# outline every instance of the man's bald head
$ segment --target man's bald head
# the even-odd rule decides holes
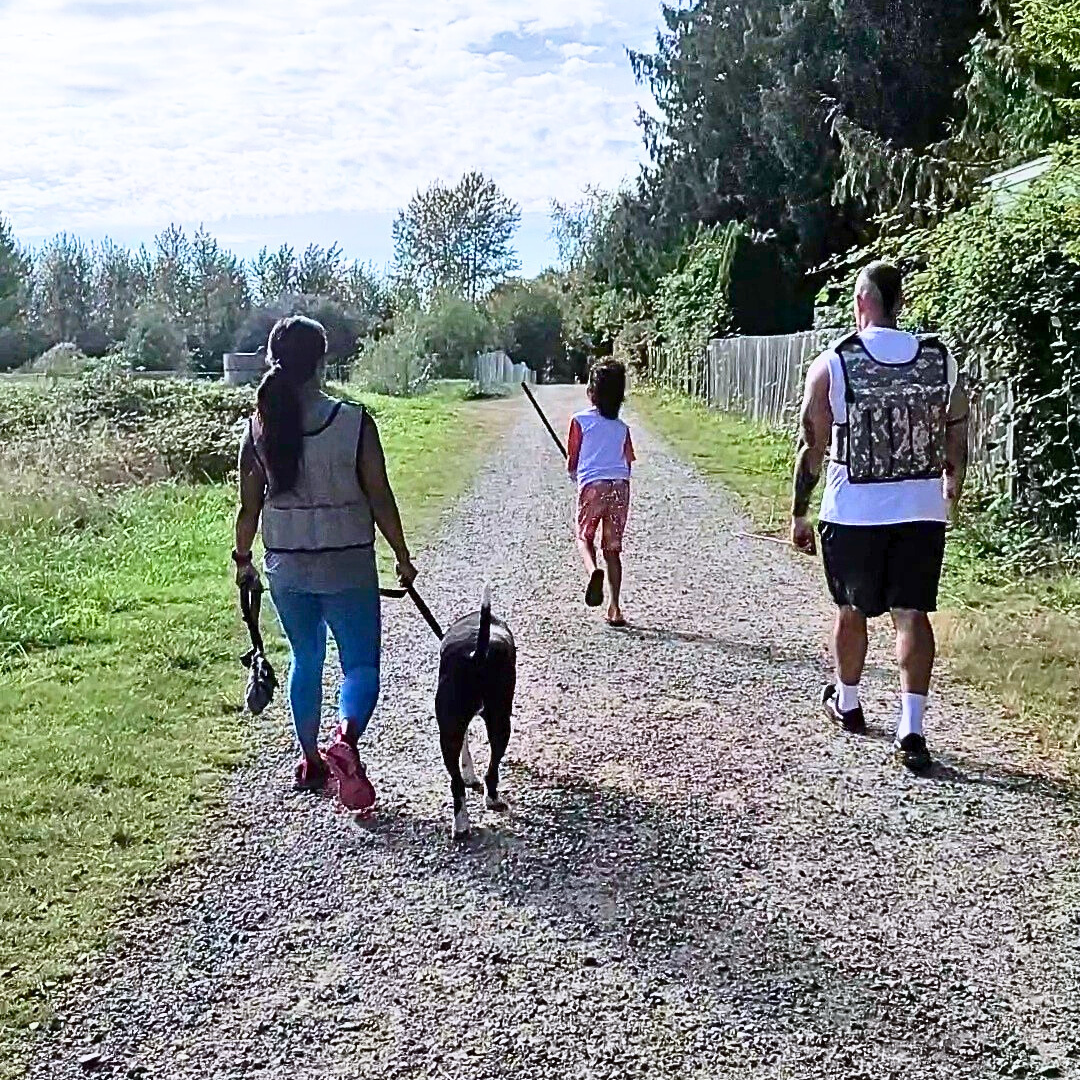
[[[875,261],[861,271],[856,282],[855,295],[855,307],[856,321],[860,330],[870,325],[895,326],[903,302],[902,273],[893,265],[884,261]]]

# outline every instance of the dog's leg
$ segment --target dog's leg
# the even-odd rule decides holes
[[[440,735],[440,744],[445,767],[449,775],[453,805],[452,831],[454,839],[460,839],[468,835],[471,830],[465,795],[466,789],[459,765],[462,749],[462,740],[467,738],[467,725],[461,723],[455,711],[447,707],[447,702],[440,699],[444,696],[439,692],[436,699],[436,714]]]
[[[466,731],[462,744],[460,760],[462,778],[466,787],[478,792],[484,792],[484,787],[477,775],[469,744],[468,732]]]
[[[486,804],[488,808],[497,812],[506,812],[510,808],[498,793],[499,779],[499,768],[509,742],[511,732],[510,707],[498,708],[488,707],[485,711],[485,717],[491,751],[489,766],[486,775]]]

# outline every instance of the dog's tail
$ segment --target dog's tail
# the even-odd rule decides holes
[[[474,662],[481,662],[486,658],[490,643],[491,617],[491,592],[489,584],[484,586],[483,596],[476,645],[471,657]]]

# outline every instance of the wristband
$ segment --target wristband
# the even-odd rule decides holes
[[[239,552],[234,549],[231,554],[232,561],[239,567],[251,565],[253,560],[251,553],[242,556]]]

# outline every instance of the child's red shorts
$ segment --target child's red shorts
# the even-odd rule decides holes
[[[630,484],[628,480],[603,480],[587,484],[579,491],[578,510],[578,538],[593,545],[599,525],[603,522],[602,549],[605,554],[620,554],[630,506]]]

